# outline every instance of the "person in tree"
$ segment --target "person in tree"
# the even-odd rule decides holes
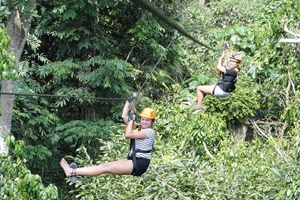
[[[124,137],[130,140],[130,150],[128,154],[127,159],[123,159],[111,162],[105,163],[95,166],[84,167],[78,168],[75,163],[68,164],[66,160],[63,157],[60,162],[60,165],[63,169],[67,177],[71,177],[71,182],[76,183],[76,175],[85,176],[95,176],[103,174],[126,175],[140,176],[147,171],[151,158],[151,152],[154,145],[155,139],[155,132],[153,126],[156,116],[156,111],[150,108],[144,108],[140,114],[140,125],[137,125],[134,120],[135,116],[134,115],[134,104],[132,94],[131,94],[125,104],[123,109],[122,116],[123,119],[126,124],[126,127],[124,133]]]
[[[238,72],[238,68],[242,59],[242,55],[238,52],[232,52],[230,56],[229,57],[227,66],[225,65],[223,61],[225,55],[224,51],[218,61],[217,67],[216,68],[217,72],[220,72],[221,78],[221,80],[215,85],[206,85],[198,86],[196,92],[197,90],[197,96],[195,100],[192,99],[188,97],[187,99],[188,101],[182,103],[189,105],[194,106],[195,110],[194,114],[206,108],[206,106],[202,105],[203,100],[206,95],[210,95],[210,94],[216,97],[225,97],[229,96],[231,92],[235,91],[235,84],[237,80]]]

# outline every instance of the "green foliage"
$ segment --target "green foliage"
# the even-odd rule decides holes
[[[41,177],[38,175],[33,174],[27,169],[26,165],[26,159],[23,158],[22,153],[24,146],[24,142],[21,140],[15,141],[14,136],[9,136],[6,141],[11,150],[10,156],[5,156],[1,155],[0,158],[0,191],[2,199],[21,199],[19,200],[28,199],[42,199],[40,200],[58,199],[58,194],[56,186],[52,185],[52,184],[46,187],[43,185]]]
[[[106,117],[109,113],[106,108],[109,104],[106,102],[102,102],[96,101],[96,98],[112,98],[115,96],[119,98],[121,97],[117,95],[123,92],[129,93],[130,83],[127,79],[135,79],[140,70],[135,69],[127,62],[120,60],[107,60],[100,57],[93,57],[85,61],[68,60],[60,62],[51,63],[38,68],[36,72],[42,82],[47,82],[45,92],[52,94],[67,96],[71,98],[65,98],[65,97],[57,99],[54,106],[60,107],[61,112],[66,118],[70,117],[70,119],[89,118],[93,118],[101,113],[101,117]],[[80,113],[90,113],[82,117],[78,115]],[[68,112],[64,111],[68,108]],[[75,115],[72,113],[79,113]]]
[[[211,190],[217,195],[216,198],[243,199],[294,199],[298,192],[293,187],[293,181],[287,182],[285,179],[290,176],[294,176],[298,173],[297,170],[290,170],[297,165],[298,161],[294,159],[289,159],[288,155],[292,155],[294,152],[284,149],[285,143],[284,141],[277,141],[271,138],[270,138],[267,144],[257,140],[250,144],[244,143],[236,143],[236,141],[232,141],[231,144],[226,142],[221,145],[224,147],[219,153],[216,160],[213,161],[214,171],[213,176],[207,181]],[[285,176],[286,172],[290,175]],[[294,179],[295,182],[298,179]]]
[[[115,123],[112,121],[99,120],[95,121],[85,121],[75,120],[64,124],[58,125],[53,133],[49,135],[49,139],[52,145],[56,146],[58,150],[59,149],[69,151],[73,149],[73,152],[82,145],[88,146],[87,151],[95,156],[100,153],[94,148],[98,146],[98,139],[108,139],[110,134],[114,133],[114,129]]]
[[[125,43],[130,41],[127,38],[124,30],[128,28],[122,26],[122,24],[127,24],[129,26],[136,21],[136,16],[129,14],[135,10],[132,6],[125,6],[133,3],[126,1],[96,1],[76,1],[78,2],[62,1],[56,2],[42,1],[38,9],[43,15],[33,23],[38,25],[35,34],[48,38],[43,44],[42,48],[48,48],[47,57],[54,61],[63,60],[70,58],[74,58],[85,59],[92,56],[100,55],[111,59],[115,57],[115,53],[121,51],[121,48],[110,48],[115,46],[119,43],[113,39],[118,38],[121,42],[124,38]]]
[[[39,97],[19,96],[16,99],[15,105],[20,109],[14,109],[14,119],[12,123],[12,132],[18,140],[19,139],[23,138],[27,145],[35,144],[38,141],[42,141],[44,142],[48,140],[44,138],[54,129],[50,128],[60,121],[56,114],[52,112],[55,108],[51,106],[47,100],[43,99],[39,99]],[[18,90],[21,94],[23,91],[29,92],[25,90]]]
[[[299,3],[293,0],[263,1],[212,0],[202,4],[198,1],[187,2],[185,9],[180,2],[174,1],[169,5],[161,1],[155,2],[164,12],[180,21],[189,33],[220,51],[212,51],[201,47],[186,38],[175,35],[173,30],[130,1],[96,1],[41,1],[37,9],[41,16],[33,19],[32,30],[28,38],[26,49],[22,59],[18,91],[26,93],[45,93],[70,96],[70,98],[42,97],[16,97],[12,133],[24,142],[8,140],[12,156],[1,160],[1,193],[10,200],[12,188],[17,191],[13,199],[46,199],[57,198],[57,188],[62,199],[296,199],[299,195],[299,96],[299,45],[278,43],[279,38],[286,37],[281,19],[290,19],[289,27],[293,30],[299,28]],[[88,99],[88,97],[124,97],[129,91],[141,89],[139,107],[150,106],[159,111],[155,126],[157,134],[153,158],[148,171],[141,177],[104,175],[96,177],[79,177],[75,187],[71,186],[68,178],[63,183],[64,175],[57,162],[64,156],[83,167],[126,158],[130,142],[123,138],[124,125],[119,123],[121,107],[118,103]],[[196,86],[216,83],[215,65],[224,40],[230,41],[233,50],[242,51],[245,57],[242,65],[236,91],[224,99],[207,96],[204,103],[209,109],[192,116],[193,108],[180,105],[181,98],[195,95]],[[243,142],[231,136],[227,121],[239,121],[248,127],[247,135],[253,135],[252,142]],[[46,189],[40,182],[50,184]],[[46,197],[40,197],[42,189]],[[25,164],[32,170],[30,174]],[[84,98],[72,98],[77,95]],[[40,176],[32,175],[36,171]],[[12,143],[18,144],[13,148]]]
[[[271,2],[264,7],[265,11],[260,17],[268,20],[261,22],[263,30],[257,29],[257,37],[264,45],[259,49],[256,60],[257,66],[262,66],[260,72],[256,78],[257,82],[262,83],[260,90],[264,97],[262,104],[262,116],[268,116],[272,119],[276,119],[280,120],[283,119],[289,121],[292,126],[288,128],[297,127],[298,122],[297,118],[293,118],[289,110],[292,108],[296,115],[298,109],[294,109],[297,102],[297,92],[298,88],[294,88],[293,85],[299,83],[299,75],[298,64],[294,61],[299,59],[299,46],[287,43],[278,43],[278,40],[284,37],[289,37],[289,35],[284,33],[283,28],[283,21],[291,21],[287,24],[290,30],[292,26],[297,27],[296,21],[299,21],[299,15],[296,10],[300,8],[299,3],[289,0],[279,1]],[[283,118],[279,117],[284,113]]]
[[[204,99],[204,104],[208,106],[208,110],[213,113],[225,119],[230,120],[244,122],[246,118],[256,116],[256,111],[260,106],[259,101],[260,97],[257,91],[257,86],[247,77],[243,76],[239,76],[238,80],[236,84],[236,90],[232,93],[231,93],[229,97],[223,98],[218,98],[210,96]]]
[[[174,78],[180,78],[180,74],[181,70],[178,64],[181,56],[178,52],[179,45],[172,47],[179,42],[174,40],[169,48],[167,48],[174,35],[174,31],[164,25],[160,24],[151,14],[137,7],[137,5],[129,1],[103,1],[81,2],[71,3],[67,1],[55,2],[44,1],[38,9],[44,13],[41,17],[33,22],[38,24],[37,29],[31,34],[35,37],[42,38],[43,42],[39,50],[33,53],[37,59],[41,59],[45,60],[43,56],[54,62],[75,62],[83,67],[90,68],[88,61],[94,59],[100,61],[100,59],[107,64],[96,65],[92,68],[93,74],[84,72],[86,81],[95,81],[95,84],[104,86],[104,88],[112,88],[119,93],[127,92],[127,85],[132,90],[137,90],[141,88],[144,80],[148,79],[147,86],[142,88],[145,93],[149,93],[156,98],[168,88],[169,85],[174,83]],[[116,78],[117,83],[123,83],[126,79],[126,85],[122,84],[111,83],[111,79],[119,70],[115,68],[100,67],[104,65],[109,66],[109,62],[116,62],[119,64],[129,63],[133,66],[134,71],[128,69],[127,73],[132,73],[132,76],[125,76]],[[112,71],[102,80],[102,71],[108,72]],[[31,49],[28,49],[28,56],[32,57]],[[46,48],[48,52],[41,52]],[[99,69],[100,74],[96,73]],[[104,91],[100,93],[105,93],[108,91]]]
[[[157,110],[159,114],[156,125],[156,129],[158,133],[158,146],[164,149],[184,151],[195,151],[199,154],[204,155],[205,151],[203,144],[205,143],[209,149],[214,152],[218,150],[218,144],[220,140],[228,134],[225,121],[222,121],[221,117],[209,115],[206,113],[201,113],[198,115],[190,115],[194,111],[190,108],[182,105],[176,105],[169,103],[161,103]],[[214,130],[214,134],[207,134],[210,130]],[[165,154],[172,155],[172,151]],[[175,135],[174,130],[177,130]]]
[[[238,51],[243,52],[248,56],[252,56],[256,52],[258,48],[255,43],[255,35],[252,31],[252,30],[244,26],[239,25],[241,24],[237,24],[234,26],[226,26],[225,31],[223,30],[216,34],[215,35],[216,39],[221,40],[228,41],[231,46],[233,47],[232,50],[238,49]],[[244,63],[244,58],[243,61]]]
[[[209,112],[200,113],[191,116],[189,108],[179,106],[171,102],[150,106],[157,110],[158,116],[155,123],[156,139],[152,160],[147,172],[140,177],[107,175],[102,175],[95,177],[79,177],[75,187],[65,199],[80,198],[97,199],[101,198],[136,199],[271,199],[294,199],[299,195],[298,180],[299,148],[288,148],[288,141],[270,137],[265,141],[258,139],[248,143],[229,136],[226,123],[216,116]],[[122,134],[123,129],[119,129],[118,134],[109,134],[109,140],[98,139],[99,147],[102,153],[93,161],[89,155],[86,147],[81,146],[78,150],[76,157],[68,157],[75,160],[79,166],[91,166],[118,159],[123,159],[127,156],[129,141],[125,140]],[[298,135],[295,139],[295,147],[300,143]]]
[[[245,25],[245,26],[249,24],[254,23],[258,17],[257,13],[263,12],[263,6],[260,5],[262,5],[269,2],[266,0],[253,0],[250,5],[248,1],[230,0],[232,1],[220,0],[222,1],[215,0],[211,0],[210,3],[210,9],[209,9],[212,13],[209,14],[210,18],[211,16],[215,17],[214,21],[215,25],[221,29],[226,27],[229,25],[238,24]]]
[[[191,90],[196,90],[198,86],[208,84],[213,84],[217,82],[218,81],[217,78],[213,77],[209,77],[205,75],[201,74],[198,75],[194,77],[192,77],[184,82],[184,83],[188,83],[189,87],[188,89]]]
[[[136,42],[149,42],[149,47],[156,49],[155,47],[158,47],[158,45],[153,45],[155,44],[151,43],[156,41],[149,41],[149,38],[155,38],[162,37],[164,32],[165,32],[164,28],[155,20],[151,21],[148,20],[147,17],[150,18],[147,15],[146,16],[138,20],[133,28],[129,30],[129,34],[130,33],[134,36],[136,41],[132,41],[133,43]],[[157,30],[158,32],[153,31],[153,30]]]
[[[108,88],[113,92],[119,92],[122,90],[128,90],[128,86],[124,79],[128,78],[132,75],[128,71],[133,68],[130,64],[121,60],[106,60],[100,57],[93,57],[86,61],[80,62],[81,61],[66,60],[62,62],[58,62],[49,64],[39,68],[37,72],[41,79],[48,79],[48,77],[52,77],[51,83],[59,85],[64,85],[67,83],[74,83],[77,85],[82,85],[83,88],[89,88],[93,89],[102,85],[103,89]]]
[[[300,105],[299,91],[297,91],[293,100],[287,102],[286,108],[285,108],[283,113],[281,116],[282,120],[287,122],[294,128],[296,133],[300,132],[299,131],[300,119],[300,112],[299,105]]]
[[[258,91],[256,87],[250,79],[244,76],[240,76],[238,80],[236,85],[236,89],[229,97],[223,98],[217,98],[209,95],[205,97],[204,101],[204,105],[208,106],[207,111],[216,115],[221,118],[231,121],[238,121],[243,122],[247,117],[251,117],[256,114],[256,110],[260,107],[259,102],[259,94],[255,91]],[[217,82],[215,78],[210,78],[204,75],[199,75],[186,81],[189,82],[189,88],[185,88],[180,91],[183,97],[190,96],[195,96],[196,88],[201,85],[215,85]]]
[[[1,80],[5,79],[16,80],[16,79],[18,76],[17,72],[15,69],[14,62],[15,62],[14,58],[11,54],[11,53],[7,51],[7,49],[10,43],[10,39],[5,30],[0,27],[0,48],[1,46],[0,53],[0,74],[1,74],[0,78]]]

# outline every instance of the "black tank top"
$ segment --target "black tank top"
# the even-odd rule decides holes
[[[226,69],[226,73],[222,73],[222,78],[221,80],[217,85],[225,92],[231,93],[232,92],[235,90],[235,85],[237,78],[237,74],[236,70],[232,69]]]

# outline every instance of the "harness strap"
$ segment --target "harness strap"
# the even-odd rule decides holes
[[[149,153],[153,150],[146,150],[136,149],[135,144],[135,139],[131,139],[130,142],[130,151],[132,148],[132,153],[130,157],[128,154],[128,158],[131,158],[133,162],[133,170],[132,175],[134,175],[137,167],[136,154],[137,152],[142,153]]]
[[[132,150],[131,156],[129,151],[129,153],[128,156],[129,159],[132,159],[133,163],[133,170],[132,175],[134,175],[137,167],[136,154],[136,153],[140,152],[138,153],[151,153],[152,150],[143,150],[136,148],[135,143],[135,139],[130,139],[130,149],[128,150],[131,151]],[[141,129],[140,125],[138,124],[137,126],[137,130],[140,131]]]
[[[132,174],[135,174],[136,168],[137,163],[136,162],[135,144],[135,139],[130,139],[130,152],[131,151],[132,148],[132,152],[131,156],[127,156],[130,157],[131,157],[133,162],[133,169]],[[130,153],[129,151],[129,155]]]
[[[144,150],[136,149],[135,152],[138,153],[136,152],[143,153],[149,153],[153,150]]]

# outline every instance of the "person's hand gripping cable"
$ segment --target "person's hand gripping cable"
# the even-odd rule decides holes
[[[130,104],[129,105],[129,110],[128,121],[135,121],[135,105],[138,98],[138,97],[137,93],[133,92],[135,93],[132,93],[128,95],[128,99],[126,100],[128,100]]]

